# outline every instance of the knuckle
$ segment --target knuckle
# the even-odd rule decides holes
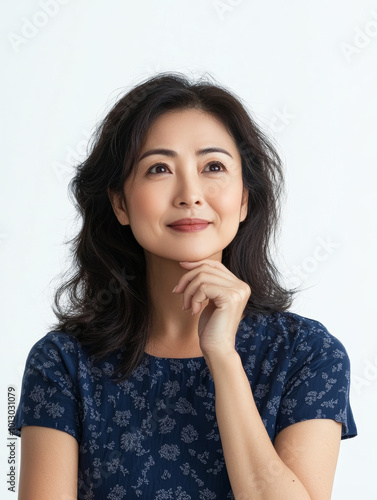
[[[233,300],[235,301],[240,300],[241,296],[238,290],[230,290],[230,295],[232,299]]]
[[[206,277],[207,279],[208,274],[204,271],[200,271],[198,275],[198,277],[201,281],[205,279]]]

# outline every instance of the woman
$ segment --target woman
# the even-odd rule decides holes
[[[357,432],[349,401],[350,362],[344,346],[319,322],[288,311],[295,291],[282,288],[268,246],[277,225],[283,181],[282,167],[277,153],[233,93],[207,81],[192,83],[181,74],[161,74],[138,85],[115,104],[97,131],[89,156],[78,168],[71,186],[84,224],[74,240],[75,274],[58,290],[55,299],[58,324],[32,347],[26,363],[21,399],[15,419],[15,433],[21,436],[20,499],[120,499],[124,498],[167,499],[301,499],[322,500],[330,498],[341,439],[353,437]],[[68,306],[59,305],[64,292],[68,293]]]

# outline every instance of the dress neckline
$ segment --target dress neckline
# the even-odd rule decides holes
[[[146,352],[143,353],[149,358],[162,360],[169,361],[180,361],[187,362],[192,360],[193,361],[204,360],[204,356],[193,357],[177,358],[172,358],[157,356],[152,355]]]
[[[196,361],[196,362],[205,360],[204,356],[187,357],[183,358],[182,357],[172,358],[152,355],[144,351],[144,355],[152,359],[168,361],[176,361],[183,362]],[[246,314],[240,321],[239,325],[242,325],[241,324],[247,316]]]

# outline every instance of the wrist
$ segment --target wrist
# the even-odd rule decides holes
[[[213,379],[217,379],[219,375],[225,374],[227,370],[234,370],[235,366],[242,364],[241,359],[237,351],[234,349],[229,351],[223,352],[213,352],[209,354],[204,354],[204,357],[210,371]]]

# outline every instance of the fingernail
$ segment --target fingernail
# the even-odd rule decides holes
[[[172,291],[172,293],[174,293],[177,287],[176,285]]]

